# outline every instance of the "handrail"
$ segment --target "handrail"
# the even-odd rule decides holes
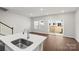
[[[12,29],[12,35],[13,33],[13,27],[11,27],[0,21],[0,23],[9,28]]]

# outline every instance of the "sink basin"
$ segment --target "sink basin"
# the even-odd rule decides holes
[[[34,43],[30,41],[22,38],[15,40],[11,42],[13,44],[18,47],[22,49],[26,48]]]

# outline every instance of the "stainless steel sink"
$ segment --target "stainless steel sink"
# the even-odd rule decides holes
[[[18,47],[22,49],[26,48],[34,43],[30,41],[22,38],[15,40],[11,42],[13,44]]]

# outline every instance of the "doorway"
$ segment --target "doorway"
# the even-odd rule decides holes
[[[48,32],[54,34],[59,34],[63,35],[64,33],[64,20],[62,19],[51,19],[49,20],[48,21]]]

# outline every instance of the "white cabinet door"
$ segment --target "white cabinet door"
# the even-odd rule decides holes
[[[43,44],[42,42],[39,46],[34,49],[34,51],[43,51]]]

